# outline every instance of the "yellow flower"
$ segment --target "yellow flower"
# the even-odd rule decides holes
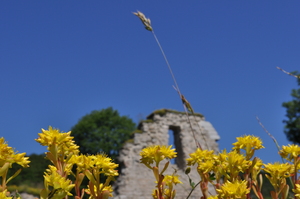
[[[197,149],[194,153],[192,153],[190,154],[190,158],[187,159],[188,166],[189,165],[194,165],[195,163],[199,163],[198,164],[208,160],[213,160],[215,158],[214,151],[202,150],[198,148]]]
[[[1,138],[0,139],[0,167],[2,167],[7,162],[11,164],[16,163],[22,166],[23,167],[29,167],[29,165],[27,165],[31,162],[27,159],[29,159],[29,157],[25,157],[26,153],[22,153],[16,154],[16,152],[10,147],[8,145],[5,141],[3,137]]]
[[[247,181],[243,181],[237,180],[233,182],[230,182],[228,181],[222,185],[220,189],[217,189],[218,194],[220,198],[241,199],[245,199],[247,194],[251,191],[249,190],[251,189],[247,188]]]
[[[82,171],[89,170],[92,172],[97,171],[99,174],[102,173],[108,176],[117,176],[118,174],[117,170],[115,170],[118,166],[118,164],[113,163],[111,158],[107,157],[107,155],[103,154],[91,155],[85,156],[87,155],[75,155],[70,158],[69,162],[77,165],[77,169],[80,173]]]
[[[190,154],[190,158],[187,159],[187,164],[190,165],[198,164],[197,171],[203,173],[208,173],[214,170],[216,163],[216,156],[214,153],[214,151],[202,150],[198,148],[197,149],[194,153],[192,153]]]
[[[111,158],[107,157],[107,155],[103,154],[99,154],[95,155],[88,156],[89,160],[90,158],[90,166],[97,170],[98,170],[102,171],[99,173],[103,173],[108,176],[117,176],[118,174],[117,170],[115,170],[118,166],[118,164],[113,163]]]
[[[16,154],[13,156],[14,162],[20,165],[25,168],[25,167],[29,167],[29,165],[27,165],[31,162],[27,159],[29,159],[29,157],[25,157],[26,153],[22,153],[20,154]]]
[[[61,132],[57,129],[54,129],[50,126],[48,130],[46,130],[42,129],[42,133],[39,133],[39,138],[35,139],[37,142],[44,146],[48,146],[47,150],[50,151],[51,151],[51,146],[56,145],[58,150],[57,153],[60,154],[68,155],[71,154],[78,154],[79,152],[78,148],[80,147],[75,144],[75,143],[72,136],[70,136],[71,132],[72,131],[70,131],[66,133]]]
[[[170,199],[174,198],[176,194],[176,190],[173,190],[174,185],[181,183],[179,184],[183,184],[182,183],[179,179],[179,176],[174,174],[170,175],[168,175],[164,176],[163,181],[161,185],[161,189],[163,189],[163,194],[165,197],[163,198]],[[159,191],[157,190],[159,189],[155,189],[154,191],[153,189],[152,196],[155,199],[159,198],[157,196],[157,195]],[[157,181],[156,183],[158,183]]]
[[[240,172],[245,172],[251,165],[251,161],[245,159],[247,158],[241,154],[240,154],[236,151],[232,151],[228,153],[227,153],[225,149],[222,153],[218,154],[218,171],[222,174],[231,179],[237,178]]]
[[[268,173],[270,174],[268,175],[266,175],[272,185],[275,189],[277,191],[282,184],[285,184],[286,180],[284,179],[290,177],[293,172],[293,165],[292,165],[288,163],[282,164],[278,162],[277,162],[273,164],[270,163],[266,164],[264,164],[263,170]]]
[[[46,171],[44,177],[44,181],[46,189],[48,189],[48,186],[52,186],[55,191],[55,195],[63,195],[63,197],[67,195],[73,196],[72,195],[70,192],[73,188],[75,186],[70,180],[63,177],[58,173],[57,168],[51,165],[49,165],[49,167]]]
[[[280,150],[279,154],[284,158],[292,162],[298,158],[300,154],[300,147],[297,145],[294,144],[290,145],[290,144],[287,146],[282,146],[282,150]]]
[[[72,155],[68,162],[68,163],[72,164],[76,164],[77,165],[76,169],[80,172],[84,171],[85,170],[90,168],[90,159],[85,155],[82,154],[78,155]]]
[[[297,188],[293,189],[293,193],[294,192],[297,199],[300,199],[300,184],[296,184],[295,183],[296,187]]]
[[[10,147],[8,145],[5,141],[3,137],[1,137],[0,140],[0,157],[5,156],[9,156],[14,153],[13,149]]]
[[[88,189],[86,189],[86,193],[91,194],[90,199],[99,198],[105,199],[109,197],[112,197],[112,190],[111,186],[105,186],[101,183],[100,182],[101,174],[108,176],[105,182],[105,185],[108,185],[110,181],[114,179],[114,176],[118,176],[119,175],[117,170],[118,164],[113,163],[111,158],[107,157],[108,156],[104,154],[90,155],[84,155],[80,154],[82,155],[75,155],[70,158],[69,162],[77,165],[77,172],[83,172],[89,180],[90,185]]]
[[[241,149],[242,149],[246,151],[246,158],[249,160],[254,154],[255,150],[259,150],[259,149],[263,148],[261,139],[258,137],[248,135],[248,136],[239,137],[235,138],[237,139],[237,142],[233,143],[234,147],[233,146],[233,150],[237,150],[239,153]]]
[[[285,178],[289,177],[292,172],[293,172],[293,168],[291,164],[287,163],[281,163],[277,162],[273,164],[270,163],[266,164],[264,164],[263,170],[270,174],[273,178]]]
[[[164,183],[166,183],[166,185],[170,187],[174,185],[173,184],[175,185],[180,183],[181,184],[183,183],[179,180],[179,176],[178,175],[174,175],[174,174],[172,175],[166,175],[163,180]]]
[[[153,189],[152,191],[152,195],[153,199],[158,199],[157,193],[158,193],[157,189]]]
[[[214,171],[216,166],[216,161],[212,160],[209,160],[200,164],[199,165],[197,168],[198,172],[209,173],[212,171]]]
[[[176,157],[177,152],[175,152],[175,149],[171,149],[172,147],[172,145],[168,146],[162,145],[163,146],[153,145],[155,146],[150,146],[145,148],[141,151],[140,155],[142,158],[140,159],[141,163],[145,164],[146,166],[150,166],[154,161],[156,164],[157,167],[159,163],[160,162],[167,158],[167,159],[171,159]]]
[[[12,199],[12,197],[8,197],[9,193],[9,191],[8,193],[6,189],[0,192],[0,199]]]

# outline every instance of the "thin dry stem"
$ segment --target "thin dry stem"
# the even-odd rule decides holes
[[[278,150],[279,153],[280,151],[280,147],[277,141],[274,136],[270,133],[269,132],[264,126],[258,117],[257,115],[256,118],[259,124],[263,129],[271,138],[274,142],[275,143]],[[294,185],[292,180],[290,176],[289,179],[294,189]],[[285,160],[280,156],[282,160],[283,163],[285,163]]]
[[[205,143],[207,150],[210,150],[208,143],[205,137],[203,128],[202,128],[198,122],[197,123],[198,127],[200,131],[200,133]],[[194,118],[195,118],[195,117],[193,114]]]
[[[276,145],[276,146],[278,150],[279,151],[280,151],[280,147],[277,141],[273,135],[269,132],[268,131],[264,126],[258,117],[257,115],[256,118],[259,124],[265,132],[269,135]]]
[[[177,91],[181,98],[181,93],[175,77],[172,70],[167,58],[161,45],[156,35],[152,29],[152,31],[153,35],[160,49],[165,61],[167,65],[173,80],[175,85],[175,87]]]
[[[166,56],[162,47],[154,31],[152,25],[150,31],[152,32],[155,39],[160,49],[165,61],[167,65],[173,80],[178,94],[181,100],[183,96],[181,93],[177,82],[171,67]],[[187,118],[190,125],[195,142],[196,146],[201,149],[202,149],[201,145],[199,143],[196,138],[195,133],[190,121],[189,116],[187,109],[188,108],[183,102],[183,107],[184,107]]]
[[[300,76],[298,76],[288,72],[277,66],[276,68],[289,75],[297,78],[300,78]]]
[[[137,12],[132,14],[136,15],[141,20],[147,30],[152,32],[153,35],[158,45],[166,63],[175,85],[174,87],[178,94],[183,104],[184,109],[187,117],[188,122],[190,125],[190,126],[196,146],[201,149],[203,149],[202,148],[199,142],[197,141],[194,129],[193,129],[189,116],[189,111],[194,117],[195,120],[194,112],[192,108],[190,103],[189,103],[181,92],[171,67],[166,56],[162,47],[155,33],[151,24],[151,20],[150,19],[145,17],[145,16],[142,12],[138,11]],[[207,149],[209,150],[208,144],[204,135],[203,130],[197,122],[201,135],[203,139],[206,144]]]
[[[189,120],[189,115],[188,113],[191,112],[191,115],[193,115],[195,122],[196,120],[192,106],[190,104],[180,92],[178,92],[178,91],[173,85],[173,87],[178,93],[181,97],[181,99],[183,103],[185,110],[185,112]],[[198,127],[199,127],[200,132],[201,136],[204,141],[206,145],[207,150],[210,150],[208,144],[208,143],[204,135],[204,131],[202,127],[200,126],[198,122],[196,122]],[[198,141],[197,143],[198,148],[202,149],[200,144],[199,143]],[[189,121],[190,127],[192,128],[191,122]],[[193,135],[196,142],[196,139],[195,134],[193,134]]]
[[[193,137],[195,141],[196,146],[202,150],[202,148],[199,142],[197,141],[194,130],[191,123],[188,112],[186,106],[183,105],[183,106],[185,110],[186,115],[188,120],[188,122],[192,131]]]

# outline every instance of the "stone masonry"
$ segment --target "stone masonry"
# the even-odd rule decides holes
[[[119,199],[148,199],[152,198],[152,191],[155,187],[155,180],[152,171],[144,165],[140,163],[140,153],[143,148],[152,145],[169,145],[169,130],[173,131],[174,143],[177,153],[174,164],[170,164],[167,171],[163,174],[173,174],[176,170],[183,184],[175,185],[176,193],[176,198],[181,199],[187,197],[191,189],[188,178],[184,173],[186,166],[186,159],[189,158],[189,154],[196,150],[196,145],[194,140],[189,122],[187,122],[187,117],[185,113],[166,109],[162,109],[153,112],[148,116],[146,120],[140,122],[137,132],[133,135],[133,139],[128,141],[121,150],[119,159],[121,163],[120,166],[121,170],[120,175],[114,185],[114,198]],[[211,124],[200,114],[194,114],[189,117],[197,139],[203,149],[207,148],[218,151],[218,146],[217,142],[220,138],[218,134]],[[189,176],[196,184],[200,179],[195,167],[193,168]],[[198,186],[194,191],[190,197],[190,199],[199,199],[202,195]],[[214,193],[211,189],[210,191]]]

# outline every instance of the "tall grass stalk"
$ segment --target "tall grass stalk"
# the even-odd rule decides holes
[[[175,84],[174,88],[177,92],[182,102],[186,115],[187,119],[191,129],[195,143],[198,148],[202,149],[201,145],[200,144],[197,140],[196,138],[195,131],[191,123],[190,118],[189,116],[192,115],[194,116],[194,112],[190,103],[189,103],[181,92],[180,90],[174,74],[168,60],[166,55],[154,31],[149,18],[146,18],[144,14],[139,11],[135,12],[137,13],[132,13],[135,15],[139,17],[139,18],[145,26],[145,29],[152,32],[153,35],[158,45],[166,63],[173,80],[174,84]],[[205,132],[203,130],[197,122],[200,132],[201,136],[205,143],[208,150],[209,150],[208,144],[203,132]]]

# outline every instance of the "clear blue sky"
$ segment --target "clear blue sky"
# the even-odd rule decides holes
[[[285,109],[281,107],[282,102],[291,100],[290,93],[292,88],[297,88],[296,79],[277,70],[276,65],[288,71],[300,70],[300,1],[192,1],[94,1],[69,1],[17,1],[0,1],[0,94],[0,136],[5,138],[10,146],[20,152],[35,153],[45,153],[45,148],[34,141],[41,128],[47,129],[49,125],[64,131],[69,131],[81,117],[91,112],[111,106],[119,111],[121,115],[127,115],[136,122],[150,114],[154,110],[163,108],[183,110],[182,104],[172,86],[173,82],[166,65],[151,32],[146,31],[137,17],[131,13],[139,9],[151,19],[154,30],[165,51],[182,92],[191,103],[196,112],[202,113],[213,125],[220,135],[220,149],[230,149],[237,136],[248,134],[260,136],[266,148],[257,155],[267,162],[279,161],[275,146],[256,121],[255,116],[259,117],[265,126],[277,139],[281,145],[289,143],[283,133]]]

